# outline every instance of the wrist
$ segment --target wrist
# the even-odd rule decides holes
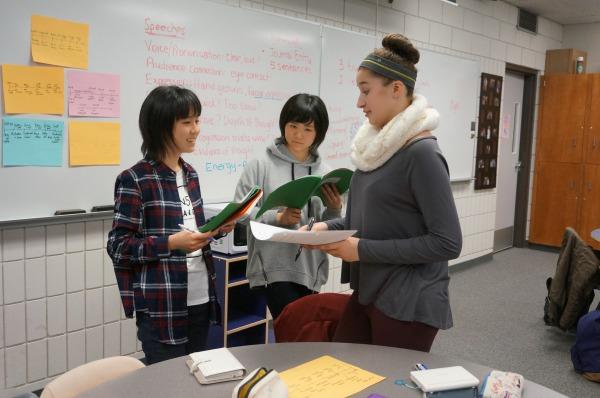
[[[175,250],[176,249],[175,244],[175,239],[174,235],[169,235],[168,238],[167,243],[169,251]]]

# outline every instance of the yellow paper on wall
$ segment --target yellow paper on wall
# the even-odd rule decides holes
[[[379,382],[386,378],[326,355],[282,372],[281,371],[280,376],[288,387],[289,394],[289,398],[341,398],[350,396],[359,392],[370,386]]]
[[[6,64],[2,66],[2,77],[4,101],[4,110],[6,114],[26,113],[49,114],[55,114],[62,115],[64,112],[64,69],[57,67],[38,67]]]
[[[89,25],[37,15],[31,15],[31,51],[33,60],[36,62],[84,69],[88,69],[88,47]]]
[[[69,121],[69,166],[76,166],[103,165],[120,165],[120,124],[112,122],[96,122],[72,121]]]

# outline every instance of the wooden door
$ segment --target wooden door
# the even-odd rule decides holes
[[[571,75],[563,74],[543,76],[541,81],[538,132],[536,155],[540,161],[553,162],[570,162],[577,163],[582,161],[584,121],[588,91],[588,75]]]
[[[579,164],[546,162],[537,162],[535,171],[534,192],[532,203],[532,214],[529,241],[535,243],[554,246],[560,246],[565,228],[569,226],[576,228],[579,210],[577,205],[580,201],[579,194],[581,190],[582,170],[583,166]]]
[[[589,78],[588,106],[586,114],[586,120],[584,132],[584,158],[586,163],[596,164],[600,164],[600,74],[591,74]]]
[[[584,166],[584,175],[582,185],[581,203],[579,217],[579,227],[577,230],[581,237],[596,249],[600,249],[600,243],[590,237],[592,230],[600,228],[600,165],[593,165],[589,164]]]

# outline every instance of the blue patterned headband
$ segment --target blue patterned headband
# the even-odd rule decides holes
[[[416,81],[417,73],[408,69],[408,68],[402,65],[384,58],[371,54],[363,60],[360,66],[368,69],[378,74],[393,80],[401,80],[407,87],[414,88]]]

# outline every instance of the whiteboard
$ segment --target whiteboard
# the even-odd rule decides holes
[[[330,126],[325,139],[320,147],[320,151],[325,161],[332,167],[336,168],[341,167],[354,168],[350,160],[351,142],[358,129],[363,123],[365,118],[361,109],[357,108],[358,90],[356,84],[356,72],[362,60],[375,48],[376,42],[375,37],[355,33],[333,28],[325,27],[323,31],[323,50],[320,93],[328,109],[330,120]]]
[[[232,199],[238,177],[247,161],[257,156],[279,133],[278,121],[281,108],[286,99],[299,92],[318,93],[321,38],[319,25],[255,11],[199,1],[106,0],[94,2],[23,0],[3,7],[0,17],[0,36],[6,38],[0,45],[1,64],[33,65],[30,56],[30,15],[37,14],[89,24],[89,71],[119,74],[121,83],[121,107],[119,119],[102,119],[121,123],[121,165],[114,166],[68,167],[68,131],[65,122],[65,140],[62,167],[0,167],[1,192],[0,199],[0,221],[51,216],[58,209],[80,208],[89,211],[93,205],[113,204],[114,183],[118,173],[141,159],[141,138],[137,124],[140,107],[147,93],[159,83],[182,84],[196,92],[202,102],[201,133],[195,153],[184,156],[199,172],[203,197],[207,203]],[[149,23],[181,27],[185,34],[173,37],[146,34]],[[183,65],[184,71],[168,70],[168,65]],[[30,116],[51,119],[56,117],[41,115]],[[65,115],[58,119],[69,120]]]
[[[419,48],[421,58],[417,65],[418,75],[415,92],[425,96],[431,106],[440,112],[440,126],[433,132],[450,167],[450,178],[454,181],[472,179],[474,140],[471,136],[471,122],[476,121],[477,107],[477,92],[480,75],[480,67],[478,62],[446,54],[437,53]],[[326,161],[337,167],[352,167],[349,156],[351,140],[364,119],[362,111],[356,107],[358,92],[354,80],[357,67],[365,56],[375,48],[381,46],[380,40],[373,37],[334,28],[323,28],[323,47],[321,91],[325,102],[328,106],[332,120],[330,129],[322,146]]]
[[[434,134],[437,138],[441,149],[448,163],[450,171],[450,179],[454,181],[468,180],[473,177],[473,167],[475,136],[471,130],[471,123],[476,122],[477,108],[478,88],[480,77],[480,66],[478,62],[450,55],[438,53],[426,50],[420,50],[421,56],[418,65],[418,77],[414,92],[422,94],[428,99],[430,105],[440,112],[440,123]]]
[[[119,74],[121,90],[119,119],[76,118],[80,120],[116,121],[120,123],[120,166],[68,167],[68,116],[26,115],[18,116],[65,121],[65,131],[62,167],[0,167],[0,221],[49,217],[58,209],[80,208],[89,211],[93,206],[113,204],[114,180],[119,173],[141,159],[141,139],[137,123],[140,106],[148,92],[159,83],[184,85],[197,93],[203,105],[201,132],[196,152],[184,156],[199,172],[204,202],[231,201],[239,175],[247,162],[261,153],[272,139],[280,135],[278,124],[279,113],[286,99],[299,92],[321,94],[331,115],[331,127],[321,148],[325,160],[333,167],[351,167],[349,157],[351,139],[363,121],[363,113],[356,107],[357,91],[353,78],[358,64],[381,41],[372,37],[273,14],[194,0],[114,0],[75,2],[64,0],[22,0],[3,7],[0,17],[0,36],[11,39],[0,42],[0,64],[34,65],[30,55],[30,17],[35,14],[89,24],[89,72]],[[475,117],[479,69],[475,62],[422,50],[418,87],[442,114],[442,123],[436,134],[450,165],[452,178],[470,178],[473,141],[468,139],[468,125]],[[180,28],[177,37],[150,35],[146,30],[149,24],[161,24]],[[175,70],[168,65],[182,65],[183,71]],[[65,111],[68,96],[65,91]]]

